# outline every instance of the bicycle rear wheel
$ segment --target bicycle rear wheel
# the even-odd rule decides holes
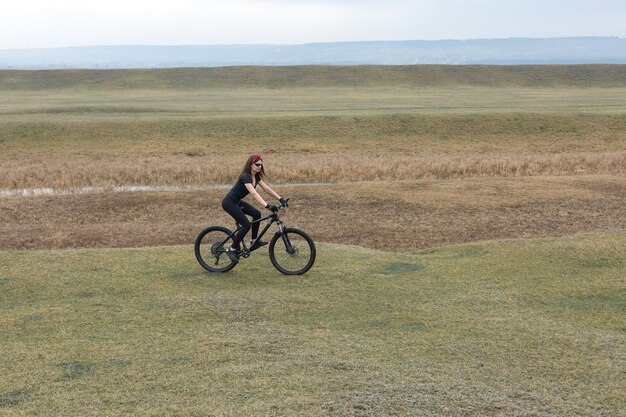
[[[195,255],[197,260],[204,269],[211,272],[227,272],[236,266],[236,263],[231,260],[226,253],[226,249],[232,245],[233,239],[232,232],[227,228],[220,226],[211,226],[201,232],[196,239],[195,244]]]
[[[284,274],[289,275],[298,275],[306,273],[312,266],[315,260],[316,254],[316,250],[314,242],[305,232],[294,228],[286,228],[283,233],[276,233],[270,241],[269,250],[269,256],[274,267]]]

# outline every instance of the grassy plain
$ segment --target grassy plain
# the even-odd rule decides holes
[[[427,415],[621,415],[623,408],[626,217],[626,65],[504,67],[462,66],[238,68],[111,71],[0,71],[0,375],[0,414],[15,416],[50,415],[328,415],[332,416]],[[311,233],[320,247],[317,263],[305,277],[287,278],[274,271],[266,255],[256,255],[225,275],[209,275],[196,264],[190,243],[207,224],[232,224],[218,204],[248,155],[262,153],[274,187],[293,202],[285,221]],[[50,188],[67,194],[30,197],[2,197],[7,190]],[[185,191],[113,192],[113,186],[189,186]]]
[[[451,246],[408,253],[393,253],[332,244],[321,244],[318,264],[305,277],[287,278],[271,268],[267,255],[253,255],[228,274],[208,275],[195,264],[189,246],[150,248],[0,253],[0,264],[7,275],[0,282],[0,414],[15,416],[60,415],[68,416],[147,415],[205,416],[210,415],[304,415],[348,416],[361,415],[534,415],[620,416],[623,411],[625,337],[624,260],[626,241],[623,233],[595,233],[557,239],[498,242]]]
[[[274,182],[331,182],[461,177],[596,174],[623,174],[626,169],[626,70],[621,66],[540,67],[426,67],[416,68],[360,67],[246,68],[205,70],[37,72],[0,73],[0,188],[13,189],[47,187],[67,189],[89,186],[162,185],[201,185],[232,182],[234,173],[250,153],[264,154]]]

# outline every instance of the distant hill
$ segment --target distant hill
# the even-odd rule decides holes
[[[567,64],[626,64],[626,39],[614,37],[572,37],[542,39],[520,38],[481,40],[389,41],[318,43],[295,45],[216,45],[194,46],[102,46],[40,49],[0,50],[0,69],[60,69],[75,68],[98,69],[163,68],[190,67],[325,65],[400,65],[431,64],[464,65],[475,64],[488,65]]]

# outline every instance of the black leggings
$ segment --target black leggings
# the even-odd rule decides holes
[[[252,216],[253,220],[257,220],[261,218],[261,212],[250,204],[241,200],[238,202],[232,199],[226,198],[222,201],[222,208],[233,217],[238,224],[241,225],[241,228],[235,237],[232,246],[237,249],[240,249],[240,243],[244,238],[248,231],[252,228],[252,237],[253,241],[257,237],[260,224],[259,222],[251,224],[246,215]]]

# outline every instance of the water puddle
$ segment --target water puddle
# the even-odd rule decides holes
[[[199,191],[221,189],[229,189],[233,184],[213,184],[198,186],[199,185],[179,186],[151,186],[147,185],[133,186],[101,187],[86,187],[65,189],[45,188],[15,189],[0,189],[0,198],[7,197],[28,197],[51,196],[102,193],[109,192],[164,192],[187,191]],[[281,186],[320,185],[332,185],[336,183],[301,183],[303,184],[288,183]]]
[[[199,186],[129,186],[107,187],[87,187],[67,189],[42,188],[22,189],[0,189],[0,198],[5,197],[26,197],[49,196],[65,195],[86,194],[112,192],[147,192],[170,191],[193,191],[219,189],[227,189],[233,185],[216,184],[215,185]]]

